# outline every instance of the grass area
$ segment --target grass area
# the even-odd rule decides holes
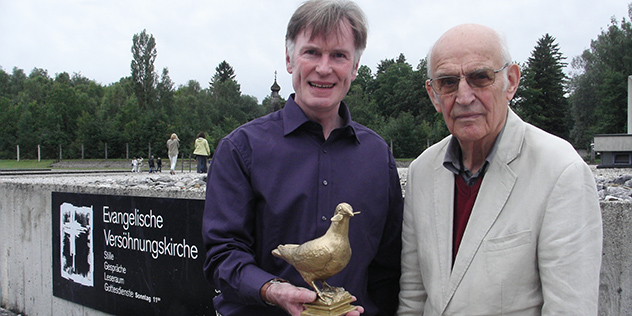
[[[51,159],[49,160],[43,160],[39,161],[35,160],[19,160],[21,161],[13,160],[0,160],[0,169],[51,169],[50,165],[56,161]]]
[[[38,162],[36,159],[21,159],[20,161],[12,160],[0,160],[0,169],[6,170],[19,169],[68,169],[70,167],[60,166],[53,166],[51,165],[59,160],[54,159],[46,159]],[[74,163],[72,164],[75,165],[69,169],[79,169],[77,170],[86,169],[121,169],[119,168],[110,166],[114,162],[126,162],[129,160],[123,159],[108,159],[107,162],[103,167],[99,167],[99,163],[103,163],[107,161],[100,159],[87,159],[83,160],[79,159],[65,159],[64,162]],[[81,163],[85,163],[85,167],[81,167]],[[73,164],[78,162],[79,164]]]

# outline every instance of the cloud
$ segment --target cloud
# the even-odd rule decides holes
[[[0,66],[9,73],[15,66],[29,73],[34,67],[47,69],[52,77],[59,72],[77,73],[106,85],[130,75],[132,37],[145,29],[156,38],[158,55],[155,64],[157,73],[167,66],[172,80],[178,85],[184,85],[191,79],[206,87],[218,64],[224,59],[233,66],[243,93],[253,95],[261,101],[270,91],[276,70],[284,98],[292,92],[291,79],[285,70],[284,51],[284,38],[287,22],[302,0],[258,1],[254,0],[210,1],[189,0],[173,1],[72,0],[48,1],[20,1],[0,0]],[[548,33],[556,38],[562,53],[570,59],[589,47],[592,40],[609,25],[612,15],[619,20],[627,18],[627,4],[619,0],[583,1],[564,0],[556,1],[533,0],[529,1],[466,1],[358,0],[369,20],[368,46],[360,62],[374,71],[381,60],[404,54],[413,67],[423,58],[434,41],[449,28],[462,23],[473,22],[495,27],[507,35],[512,55],[515,61],[526,62],[539,38]]]

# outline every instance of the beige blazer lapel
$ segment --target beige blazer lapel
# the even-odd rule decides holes
[[[490,194],[479,194],[475,203],[462,240],[449,280],[445,304],[443,308],[444,312],[449,302],[456,291],[471,263],[474,257],[480,249],[483,240],[496,220],[507,200],[514,186],[516,180],[515,176],[507,166],[502,166],[497,163],[489,171],[493,168],[500,169],[485,175],[479,192],[493,192]],[[453,230],[451,224],[450,232]]]
[[[433,190],[434,202],[434,218],[435,222],[434,229],[434,236],[436,239],[437,252],[440,265],[440,281],[443,297],[446,298],[449,296],[449,289],[450,276],[452,268],[453,219],[454,183],[454,174],[444,168],[440,163],[439,166],[433,170],[434,174],[432,178],[434,182]]]
[[[474,257],[480,249],[484,238],[495,223],[516,183],[517,177],[509,165],[519,154],[524,135],[524,128],[517,117],[510,109],[508,115],[507,124],[499,143],[496,154],[485,175],[464,234],[449,280],[448,288],[445,303],[442,310],[445,311],[450,301],[457,289],[469,267]],[[450,237],[452,231],[453,197],[449,200],[450,206]],[[451,180],[452,185],[451,192],[454,192],[454,180]],[[448,246],[452,249],[452,237]]]

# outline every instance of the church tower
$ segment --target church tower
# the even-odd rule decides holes
[[[277,73],[275,70],[275,79],[273,84],[271,87],[271,98],[270,107],[269,111],[272,112],[276,111],[280,109],[281,109],[281,104],[279,92],[281,89],[277,82]]]

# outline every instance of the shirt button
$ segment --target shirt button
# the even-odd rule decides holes
[[[327,186],[328,185],[328,181],[327,180],[323,180],[322,184],[325,186]]]
[[[321,219],[323,221],[327,221],[327,217],[326,216],[322,216]]]

